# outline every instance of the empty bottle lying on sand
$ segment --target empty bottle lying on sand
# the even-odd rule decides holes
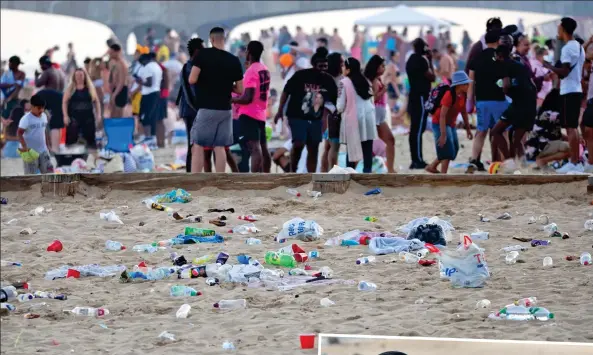
[[[15,287],[13,286],[7,286],[2,288],[0,291],[0,302],[6,302],[17,298],[18,293]]]
[[[178,271],[178,277],[182,279],[190,279],[202,277],[207,277],[206,271],[206,267],[204,266],[197,266],[199,267],[194,267],[183,269]]]
[[[135,245],[133,248],[134,251],[139,252],[144,252],[153,253],[157,251],[159,249],[156,243],[151,243],[153,244],[147,244]]]
[[[542,307],[533,307],[529,308],[524,306],[509,305],[504,308],[500,310],[497,314],[492,315],[488,318],[495,318],[502,319],[523,321],[528,320],[532,320],[536,319],[541,321],[545,321],[550,319],[554,319],[554,314]]]
[[[376,261],[374,260],[376,260],[374,256],[366,256],[368,257],[363,257],[359,258],[356,260],[356,264],[360,265],[361,264],[369,264]]]
[[[527,251],[528,249],[527,247],[520,245],[515,245],[513,246],[509,246],[502,248],[501,249],[501,250],[506,252],[517,251]]]
[[[20,302],[28,302],[34,299],[35,298],[34,295],[30,293],[25,293],[27,294],[20,294],[17,296],[17,300]]]
[[[160,211],[172,212],[172,210],[171,208],[160,204],[151,199],[147,199],[141,202],[149,209],[152,209]]]
[[[121,243],[116,241],[108,240],[107,240],[105,244],[105,248],[106,250],[117,251],[124,250],[127,248]]]
[[[170,295],[173,296],[177,297],[190,296],[197,296],[201,295],[201,293],[190,287],[181,285],[175,285],[177,286],[172,286],[170,290]]]
[[[412,264],[414,263],[418,263],[420,259],[416,254],[411,253],[402,251],[402,252],[399,253],[399,257],[401,261]]]
[[[22,264],[18,262],[9,261],[3,260],[1,260],[0,263],[1,266],[22,266]]]
[[[172,267],[163,267],[155,268],[141,267],[135,266],[133,271],[129,272],[125,271],[122,274],[120,278],[125,280],[127,275],[127,279],[133,279],[156,280],[161,280],[169,277],[176,272],[176,268]]]
[[[244,299],[238,299],[234,300],[221,300],[213,305],[214,308],[219,309],[239,309],[246,308],[247,306],[247,301]]]
[[[300,192],[297,191],[299,190],[293,189],[287,189],[286,192],[291,195],[296,197],[300,197],[301,196]]]
[[[230,232],[229,233],[243,234],[243,235],[251,233],[257,233],[261,231],[252,223],[247,223],[249,224],[245,224],[237,226],[228,231]]]
[[[261,245],[262,243],[260,239],[254,238],[249,238],[245,240],[245,244],[250,245]]]
[[[213,261],[214,259],[214,255],[210,254],[197,258],[194,258],[192,262],[193,265],[202,265],[207,264]]]
[[[291,255],[277,253],[277,252],[270,251],[265,254],[265,262],[270,265],[274,265],[287,267],[292,268],[296,267],[297,263],[295,258]]]
[[[556,232],[558,231],[558,227],[556,223],[552,223],[550,224],[546,225],[543,227],[544,233],[545,231],[548,236],[551,236]]]
[[[358,285],[358,290],[363,291],[374,291],[377,289],[377,285],[373,283],[365,281],[360,281]]]
[[[201,236],[213,236],[217,233],[214,230],[202,228],[186,227],[184,231],[184,235]]]
[[[35,298],[43,298],[61,300],[67,300],[67,296],[63,294],[55,294],[51,292],[39,291],[35,291],[34,294]]]
[[[580,257],[580,261],[581,265],[586,266],[591,265],[592,263],[592,257],[590,253],[586,252],[583,252]]]
[[[76,315],[85,316],[89,316],[100,317],[105,316],[110,314],[109,310],[104,308],[84,307],[75,307],[74,309],[70,310],[64,310],[64,312],[68,312],[72,313]]]

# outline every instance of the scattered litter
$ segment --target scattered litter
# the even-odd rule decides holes
[[[504,220],[509,220],[513,217],[509,214],[511,213],[506,212],[504,213],[498,217],[497,218],[497,219]]]
[[[175,341],[175,335],[166,331],[163,331],[158,337],[162,339],[166,339],[168,340]]]
[[[285,241],[290,238],[298,239],[302,241],[306,241],[308,242],[318,240],[322,236],[323,232],[323,228],[316,223],[315,221],[311,220],[306,221],[301,218],[297,217],[284,223],[283,228],[277,236],[275,240],[281,243]]]
[[[478,214],[479,217],[481,222],[490,222],[490,219],[486,217],[482,214]]]
[[[18,221],[18,219],[14,218],[5,223],[8,225],[12,224]]]
[[[489,308],[491,305],[491,301],[487,300],[488,299],[484,299],[476,303],[476,309],[483,308]]]
[[[104,329],[109,329],[108,326],[107,326],[103,323],[99,323],[98,325]]]
[[[322,298],[320,301],[320,305],[324,307],[329,307],[335,305],[335,302],[331,300],[328,298]]]
[[[293,189],[287,189],[286,192],[291,195],[296,197],[300,197],[301,196],[300,192],[297,191],[299,190]]]
[[[60,240],[55,240],[47,247],[47,251],[50,252],[59,252],[63,250],[63,245]]]
[[[36,209],[30,211],[30,216],[37,216],[41,215],[45,212],[45,208],[43,206],[39,206],[35,208]]]
[[[477,244],[473,242],[469,236],[464,236],[464,242],[455,250],[444,250],[436,254],[439,261],[440,272],[441,278],[447,278],[451,280],[453,287],[475,288],[484,286],[485,280],[489,278],[490,274],[485,260],[484,251]]]
[[[374,188],[376,189],[372,189],[364,193],[365,196],[375,195],[383,193],[381,192],[383,191],[379,188]]]
[[[3,266],[22,266],[22,263],[18,262],[9,261],[3,260],[0,261],[2,267]]]
[[[165,194],[157,195],[152,198],[155,202],[160,204],[165,203],[187,203],[193,200],[192,195],[185,190],[178,188],[180,189],[175,189]]]
[[[543,267],[552,267],[553,265],[553,259],[550,257],[548,256],[543,259]]]
[[[308,196],[313,198],[315,202],[318,198],[322,196],[322,193],[318,191],[311,191],[307,190],[307,194]]]
[[[123,224],[123,223],[115,212],[115,211],[112,210],[112,211],[105,213],[100,213],[100,219],[105,220],[109,222],[120,223],[118,224]]]
[[[207,212],[210,213],[217,212],[221,213],[226,212],[233,213],[235,212],[234,208],[223,209],[211,208],[213,209],[208,209]]]
[[[36,233],[37,232],[30,228],[25,228],[20,231],[21,236],[22,235],[31,235]]]
[[[223,350],[236,350],[236,348],[234,344],[230,341],[224,341],[222,345]]]
[[[176,313],[176,318],[180,319],[183,318],[187,318],[190,312],[191,308],[192,307],[188,304],[183,304]]]

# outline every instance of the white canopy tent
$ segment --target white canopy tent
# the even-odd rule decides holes
[[[381,13],[354,21],[356,25],[360,25],[368,27],[387,26],[432,26],[436,29],[443,28],[448,28],[452,26],[452,23],[436,18],[427,15],[407,6],[403,4]]]

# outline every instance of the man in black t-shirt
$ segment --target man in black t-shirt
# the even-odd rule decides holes
[[[319,145],[322,141],[322,133],[327,125],[327,117],[330,112],[334,112],[338,94],[337,86],[333,78],[325,72],[328,68],[327,49],[319,47],[311,60],[313,68],[298,71],[289,79],[284,88],[279,105],[279,109],[275,118],[275,122],[283,118],[282,109],[290,95],[286,113],[291,131],[293,144],[290,155],[292,172],[296,172],[303,149],[307,145],[307,170],[312,173],[317,171],[317,166],[319,154]],[[314,106],[317,99],[323,99],[320,112],[316,112]]]
[[[223,28],[215,27],[210,32],[210,40],[213,48],[203,48],[192,61],[193,66],[188,81],[191,86],[195,84],[196,96],[196,101],[198,112],[191,130],[192,154],[192,172],[202,172],[204,165],[204,147],[212,147],[214,151],[216,172],[224,172],[226,168],[226,156],[225,147],[233,145],[233,132],[231,108],[231,93],[243,94],[243,73],[240,61],[237,57],[224,50],[225,46],[225,34]]]
[[[410,86],[410,90],[407,110],[410,116],[411,122],[409,137],[410,152],[412,161],[409,169],[423,169],[428,165],[423,161],[422,146],[422,135],[426,128],[428,112],[424,109],[424,105],[428,98],[431,88],[431,84],[436,78],[432,61],[432,54],[428,49],[426,42],[422,38],[417,38],[412,43],[414,51],[406,63],[406,71]]]
[[[62,104],[63,96],[62,92],[52,89],[45,88],[36,93],[46,102],[45,109],[48,113],[49,122],[48,123],[48,128],[50,131],[50,150],[54,153],[58,153],[59,151],[61,129],[65,127]]]
[[[497,47],[496,52],[496,59],[503,64],[502,81],[503,79],[503,90],[512,100],[512,102],[496,124],[492,130],[493,141],[492,146],[492,150],[500,150],[503,159],[509,159],[504,163],[503,167],[510,169],[514,169],[514,163],[511,159],[516,157],[520,157],[524,155],[522,139],[525,133],[532,130],[536,117],[537,91],[536,87],[531,78],[531,73],[529,69],[519,61],[512,60],[510,57],[510,47],[502,45]],[[506,129],[512,124],[514,131],[510,152],[503,134]]]
[[[487,47],[474,58],[468,65],[470,79],[475,81],[469,85],[468,98],[475,96],[476,100],[477,116],[477,129],[472,151],[472,157],[469,162],[476,166],[479,171],[485,171],[484,165],[479,160],[488,131],[492,129],[507,108],[509,104],[502,89],[497,83],[499,79],[502,79],[503,66],[502,62],[496,61],[496,50],[500,36],[500,31],[494,30],[486,33],[485,40]],[[500,161],[498,151],[492,150],[492,161]]]

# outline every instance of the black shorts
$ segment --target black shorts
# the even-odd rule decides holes
[[[63,115],[61,114],[56,113],[52,113],[48,125],[50,130],[57,129],[61,129],[65,127],[64,122]]]
[[[96,140],[96,128],[94,116],[91,114],[84,116],[76,117],[71,117],[71,122],[66,128],[66,145],[68,146],[79,142],[79,138],[83,138],[85,142],[85,146],[90,149],[97,149]]]
[[[128,88],[127,86],[123,86],[122,90],[120,92],[115,98],[115,106],[119,108],[121,108],[125,107],[128,102]]]
[[[582,121],[584,126],[591,128],[593,128],[593,98],[592,98],[588,100],[586,108],[584,112]]]
[[[238,144],[244,142],[244,137],[242,136],[240,120],[239,118],[235,119],[233,117],[233,145]]]
[[[331,140],[338,140],[339,143],[339,140],[340,136],[341,116],[340,114],[335,113],[328,116],[328,138]]]
[[[518,129],[523,129],[527,131],[531,131],[534,125],[537,112],[536,109],[536,102],[512,102],[508,107],[503,113],[500,119],[502,121],[513,126],[513,128]]]
[[[157,119],[157,121],[160,121],[166,119],[168,114],[167,112],[168,102],[167,98],[163,98],[159,96],[159,115]]]
[[[158,118],[157,118],[160,114],[159,110],[160,96],[160,92],[154,92],[147,95],[143,95],[140,104],[140,111],[139,115],[140,121],[143,126],[151,126],[156,125]]]
[[[258,141],[261,143],[265,144],[267,140],[266,138],[265,125],[265,121],[255,119],[243,114],[239,118],[241,135],[245,142],[254,141]]]
[[[582,97],[583,93],[568,93],[570,94],[561,95],[560,120],[563,128],[571,128],[575,129],[578,128],[579,122],[580,112]]]

